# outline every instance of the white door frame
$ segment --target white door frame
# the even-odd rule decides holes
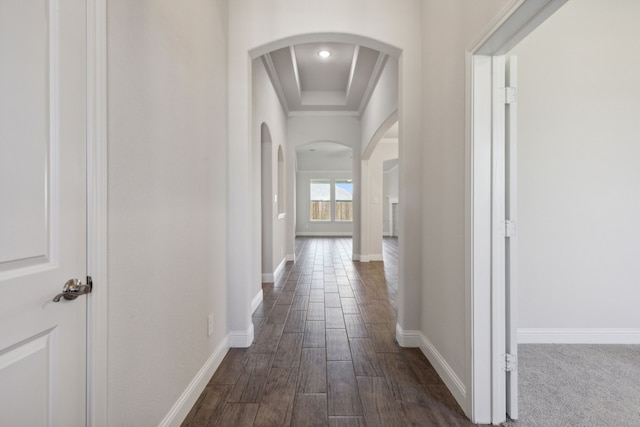
[[[107,305],[108,301],[107,260],[107,98],[107,0],[87,0],[87,184],[87,274],[93,276],[94,288],[88,299],[87,328],[87,426],[108,426],[107,407],[108,375],[108,355],[107,336],[108,318]]]
[[[504,367],[506,310],[505,305],[504,272],[505,265],[504,252],[497,242],[503,241],[504,209],[500,210],[500,205],[504,206],[504,164],[496,161],[505,124],[504,105],[493,102],[504,81],[504,55],[569,0],[511,0],[481,36],[466,51],[466,88],[465,201],[465,266],[467,329],[466,333],[470,388],[467,411],[473,422],[498,424],[506,420],[506,378]],[[503,185],[493,185],[501,179]]]

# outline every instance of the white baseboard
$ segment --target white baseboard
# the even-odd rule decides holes
[[[350,232],[346,232],[330,231],[328,232],[296,232],[296,236],[305,237],[351,237],[353,233],[349,231]]]
[[[390,237],[393,235],[389,232],[383,232],[383,237]]]
[[[295,254],[287,254],[285,259],[286,259],[287,262],[292,261],[290,262],[295,262]]]
[[[398,344],[402,347],[416,348],[419,347],[421,332],[416,330],[404,330],[397,322],[396,327],[396,337]]]
[[[518,331],[518,343],[525,344],[640,344],[640,329],[624,328],[551,328],[520,328]]]
[[[261,303],[263,300],[263,293],[262,288],[255,296],[252,300],[251,305],[251,310],[252,314],[254,313],[257,308]]]
[[[369,262],[370,260],[369,256],[367,255],[360,254],[359,256],[358,254],[358,261],[363,262]]]
[[[254,337],[254,328],[252,323],[246,331],[230,331],[228,335],[228,343],[229,347],[234,348],[246,348],[250,347],[253,341]]]
[[[169,412],[159,424],[160,427],[176,427],[180,426],[197,400],[209,381],[227,353],[229,349],[228,338],[225,337],[208,359],[178,399]]]
[[[284,267],[286,263],[286,258],[283,258],[279,264],[274,271],[274,274],[273,272],[274,279],[280,274]]]
[[[425,336],[420,333],[420,338],[419,347],[425,356],[430,362],[445,384],[459,404],[463,408],[467,406],[467,399],[466,388],[462,380],[457,376],[455,372],[433,345]]]
[[[356,253],[352,254],[352,261],[360,261],[361,257],[361,255],[359,254],[354,254]]]
[[[369,255],[369,261],[383,261],[383,255],[381,254],[371,254],[373,255]]]
[[[283,258],[279,265],[276,268],[273,273],[268,273],[270,272],[264,273],[263,271],[262,276],[262,283],[274,283],[275,279],[280,272],[284,267],[286,263],[286,258]]]

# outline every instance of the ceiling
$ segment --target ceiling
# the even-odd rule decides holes
[[[311,43],[294,45],[276,50],[264,55],[262,58],[274,88],[287,115],[294,115],[298,113],[325,111],[342,111],[360,115],[367,104],[388,57],[387,55],[375,50],[354,44],[330,42],[332,43]],[[317,54],[324,49],[332,54],[325,59]]]
[[[296,156],[297,160],[296,167],[296,171],[348,171],[352,170],[352,159],[353,153],[351,148],[341,144],[330,142],[319,141],[305,144],[296,148]]]

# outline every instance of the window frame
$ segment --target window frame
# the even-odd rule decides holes
[[[309,182],[308,186],[309,190],[309,213],[308,220],[313,223],[353,223],[353,183],[352,178],[309,178]],[[341,182],[350,183],[352,186],[352,199],[348,201],[351,203],[351,219],[346,220],[344,219],[336,220],[336,208],[338,200],[336,198],[336,185]],[[313,183],[329,183],[329,200],[313,200],[311,197],[311,187]],[[326,202],[329,201],[329,219],[314,219],[312,216],[313,213],[312,202]],[[347,202],[347,200],[339,200],[342,202]]]

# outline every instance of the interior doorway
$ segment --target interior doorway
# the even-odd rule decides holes
[[[514,293],[507,290],[506,240],[510,232],[506,214],[506,142],[507,100],[510,95],[506,84],[504,55],[563,5],[567,0],[551,0],[547,2],[515,3],[505,10],[492,27],[467,51],[468,94],[467,98],[468,118],[466,159],[467,165],[467,223],[466,228],[467,282],[471,316],[467,325],[472,345],[471,362],[471,414],[473,420],[498,424],[506,420],[508,409],[517,417],[518,389],[512,386],[507,387],[507,371],[517,367],[507,353],[507,335],[511,336],[517,329],[517,317],[515,313]]]
[[[491,344],[484,353],[475,350],[473,363],[482,362],[492,366],[492,374],[484,376],[476,371],[473,386],[475,397],[480,386],[491,388],[491,421],[497,423],[504,419],[508,406],[505,368],[510,362],[505,356],[509,322],[516,327],[516,342],[542,342],[636,343],[639,335],[624,327],[638,323],[632,316],[636,311],[623,305],[634,296],[627,290],[610,291],[635,275],[625,271],[626,252],[619,249],[634,247],[637,254],[638,231],[635,227],[614,234],[605,219],[612,208],[624,216],[626,212],[637,212],[637,203],[633,202],[631,184],[637,181],[637,168],[629,165],[629,158],[638,158],[637,144],[631,143],[633,128],[621,131],[637,103],[635,78],[627,81],[609,70],[599,76],[593,74],[605,61],[594,52],[611,51],[613,56],[630,38],[632,27],[612,15],[629,16],[631,4],[619,4],[617,10],[596,10],[597,2],[574,3],[570,7],[585,8],[582,12],[565,10],[576,21],[559,23],[552,43],[540,55],[542,43],[517,44],[565,3],[551,1],[535,10],[515,5],[468,54],[472,87],[469,106],[474,118],[469,130],[470,200],[473,243],[468,245],[471,262],[470,293],[487,298],[492,308],[485,325],[475,319],[470,326],[476,339],[486,332]],[[509,170],[507,136],[504,124],[509,114],[503,103],[511,96],[504,83],[504,53],[539,55],[529,78],[520,78],[520,88],[532,86],[517,95],[517,102],[527,97],[519,108],[519,122],[533,124],[519,133],[517,186],[523,192],[519,195],[517,231],[510,223],[504,197],[510,188],[501,185]],[[515,302],[517,310],[510,311],[508,286],[504,291],[510,262],[505,251],[509,237],[515,232],[519,240],[518,268],[527,280],[518,290],[528,294]],[[616,264],[615,277],[593,280],[599,276],[598,265]],[[561,106],[552,101],[554,85],[550,83],[549,76],[566,93]],[[554,57],[553,51],[573,36],[579,39],[564,53]],[[616,36],[616,28],[610,28],[599,37],[591,30],[611,22],[625,34]],[[559,218],[573,218],[568,225],[562,221],[554,228],[553,222]],[[579,58],[597,56],[598,60],[590,65]],[[522,111],[522,105],[537,105],[538,110]],[[577,33],[581,24],[590,27],[582,36]],[[605,249],[595,260],[588,261],[592,253]],[[634,67],[634,60],[619,69],[628,70]],[[479,250],[488,250],[491,257],[482,257]],[[554,31],[550,20],[544,31]],[[531,272],[536,276],[536,285],[532,287]],[[489,233],[482,234],[486,224],[490,224]],[[521,146],[521,139],[525,136],[530,141]],[[554,291],[538,292],[552,285]],[[557,275],[558,270],[575,277]],[[544,251],[540,246],[538,238],[544,240]],[[595,45],[602,45],[603,49],[592,50]],[[553,18],[562,16],[564,9]]]

